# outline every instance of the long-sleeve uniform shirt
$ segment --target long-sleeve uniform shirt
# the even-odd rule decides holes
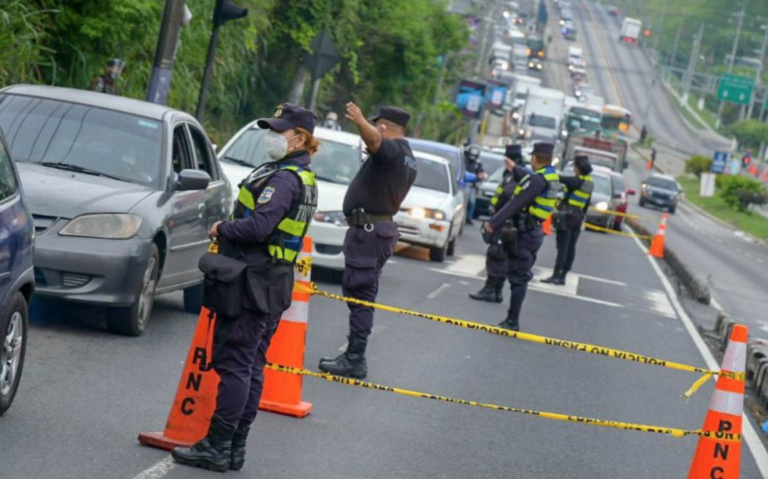
[[[577,176],[560,176],[560,182],[567,188],[566,197],[563,203],[566,203],[567,201],[568,194],[581,188],[585,181]],[[584,208],[585,213],[588,208],[589,208],[591,199],[591,194],[589,199],[588,199]]]
[[[513,218],[534,202],[535,198],[541,194],[547,187],[548,183],[542,175],[534,174],[529,170],[516,165],[512,172],[516,181],[520,183],[526,176],[530,175],[530,179],[522,185],[522,190],[493,215],[489,221],[491,227],[495,230],[502,228],[507,221]]]

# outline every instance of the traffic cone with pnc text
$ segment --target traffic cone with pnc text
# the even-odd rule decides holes
[[[667,226],[667,222],[668,214],[664,213],[656,234],[654,236],[649,250],[649,254],[654,257],[661,259],[665,258],[664,257],[664,245],[666,233]]]
[[[724,358],[721,371],[741,374],[741,379],[719,376],[715,388],[702,430],[715,432],[713,436],[700,438],[687,479],[738,479],[740,472],[742,421],[745,385],[744,379],[747,351],[748,328],[743,325],[734,325]],[[725,438],[725,434],[738,436],[738,440]]]

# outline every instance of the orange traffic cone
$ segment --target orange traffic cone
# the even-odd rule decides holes
[[[182,375],[177,388],[176,395],[163,432],[140,433],[138,439],[141,444],[170,450],[177,446],[184,447],[195,443],[205,436],[215,409],[219,377],[210,366],[212,343],[212,333],[215,321],[214,315],[203,307],[189,350]]]
[[[552,215],[550,215],[542,224],[542,228],[545,235],[551,235],[552,233]]]
[[[724,479],[738,479],[740,468],[741,441],[727,440],[717,435],[710,437],[701,437],[697,447],[687,479],[713,478]],[[720,376],[716,386],[703,427],[705,431],[727,434],[741,435],[745,384],[743,379],[734,379]],[[735,325],[732,330],[730,340],[727,347],[722,366],[723,371],[744,374],[746,364],[748,328],[742,325]]]
[[[271,343],[267,356],[269,362],[303,369],[310,294],[294,289],[290,308],[283,313],[279,326]],[[301,418],[307,416],[312,411],[312,403],[301,401],[302,385],[302,376],[266,369],[263,393],[259,408],[265,410]],[[305,236],[302,251],[296,264],[296,285],[304,285],[306,291],[310,286],[312,239]]]
[[[764,169],[761,175],[761,181],[766,182],[768,182],[768,168],[767,168],[765,169]]]
[[[664,213],[656,234],[654,235],[649,252],[650,255],[657,258],[662,259],[664,258],[664,244],[667,226],[667,222],[668,214]]]
[[[756,164],[752,163],[754,164],[751,164],[748,170],[750,174],[756,178],[757,178],[759,174],[759,170]]]
[[[651,159],[649,159],[646,164],[646,170],[652,170],[653,168],[653,163]]]

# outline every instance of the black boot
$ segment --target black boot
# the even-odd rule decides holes
[[[365,357],[365,352],[368,340],[351,334],[348,339],[348,344],[346,352],[333,359],[325,358],[320,360],[319,369],[324,372],[335,375],[349,377],[357,379],[364,379],[367,375],[367,365]]]
[[[476,293],[470,293],[469,296],[472,299],[481,301],[496,302],[496,296],[494,292],[494,288],[496,283],[496,277],[488,276],[485,284],[483,288]]]
[[[561,270],[559,275],[555,279],[553,282],[554,285],[565,285],[565,279],[567,272]]]
[[[505,282],[505,278],[502,276],[496,278],[496,282],[494,285],[494,302],[499,303],[503,303],[503,290]]]
[[[519,331],[519,323],[516,319],[508,317],[507,318],[498,324],[497,327],[514,331]]]
[[[240,423],[234,434],[232,440],[230,469],[237,471],[241,470],[244,464],[246,452],[245,448],[246,444],[246,440],[252,425],[248,424]]]
[[[231,459],[231,451],[232,439],[236,428],[226,425],[217,418],[213,417],[207,436],[197,443],[187,448],[174,448],[171,453],[172,457],[180,464],[189,466],[198,467],[219,472],[225,472],[230,469]]]
[[[554,270],[552,275],[548,278],[540,280],[540,282],[548,284],[563,284],[558,282],[561,274],[560,270]]]

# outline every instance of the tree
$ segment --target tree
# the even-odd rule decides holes
[[[731,130],[742,148],[756,149],[760,147],[761,142],[768,142],[768,124],[755,120],[745,120],[732,125]]]

